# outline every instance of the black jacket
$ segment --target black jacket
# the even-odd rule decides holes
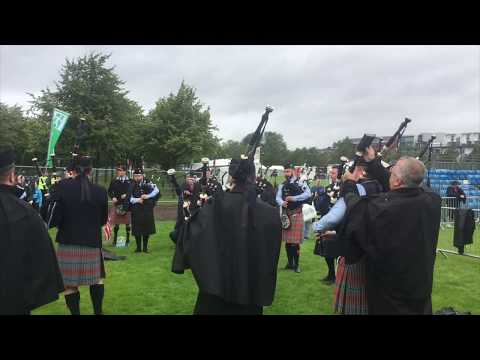
[[[38,213],[29,205],[15,197],[15,189],[0,185],[0,315],[27,314],[34,309],[57,300],[59,295],[64,289],[62,278],[53,246],[45,225]]]
[[[454,217],[455,221],[454,234],[454,247],[461,247],[465,245],[473,243],[473,235],[476,226],[475,221],[474,213],[472,209],[455,209]]]
[[[461,202],[465,204],[466,202],[466,196],[464,192],[460,187],[450,186],[447,188],[446,195],[448,197],[453,197],[455,198],[454,203],[454,207],[459,207],[459,203]]]
[[[122,181],[117,178],[113,179],[115,180],[112,180],[108,189],[108,194],[111,199],[116,198],[117,198],[117,205],[121,205],[127,203],[128,203],[128,198],[127,196],[129,192],[132,181],[129,179]],[[126,195],[125,199],[121,199],[121,195]]]
[[[277,268],[281,245],[281,222],[277,209],[256,198],[255,214],[250,214],[245,193],[235,190],[228,192],[223,192],[214,198],[212,202],[205,205],[180,229],[171,271],[182,274],[185,269],[191,269],[200,292],[220,297],[225,302],[242,305],[268,306],[273,302],[276,286]]]
[[[369,314],[432,314],[431,296],[433,281],[433,273],[440,222],[441,198],[437,193],[421,188],[406,188],[361,198],[353,191],[354,185],[348,180],[344,185],[345,199],[347,206],[347,226],[342,234],[343,240],[354,243],[366,256],[366,284]]]
[[[107,191],[103,188],[97,185],[91,184],[91,203],[81,203],[81,187],[80,178],[64,180],[58,184],[55,194],[52,200],[55,203],[49,216],[49,226],[58,228],[56,239],[57,242],[63,244],[78,245],[101,248],[102,244],[102,226],[105,225],[108,219],[108,202]]]

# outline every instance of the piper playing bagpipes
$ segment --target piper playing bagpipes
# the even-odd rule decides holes
[[[326,215],[332,207],[334,207],[339,197],[341,184],[341,177],[347,161],[349,160],[342,157],[340,165],[336,165],[331,167],[329,175],[330,175],[330,183],[325,188],[325,192],[327,196],[324,200],[326,203],[318,205],[327,211],[321,215],[323,216]],[[321,280],[327,283],[331,284],[335,283],[335,260],[336,256],[330,256],[330,254],[323,254],[326,263],[328,268],[328,273],[326,277]]]
[[[157,186],[149,180],[145,178],[144,172],[142,164],[138,164],[135,168],[133,175],[133,182],[130,187],[129,193],[127,197],[131,205],[132,234],[134,235],[136,242],[136,248],[135,252],[138,253],[142,251],[142,242],[143,244],[143,252],[148,254],[148,244],[149,236],[156,233],[154,214],[154,208],[161,195]]]
[[[279,185],[276,197],[276,201],[282,209],[282,239],[285,243],[288,262],[285,269],[293,270],[297,273],[301,272],[299,265],[300,247],[304,237],[304,223],[302,209],[304,202],[308,200],[311,196],[311,192],[307,184],[294,176],[294,166],[288,162],[284,167],[285,181]]]
[[[127,196],[131,185],[131,181],[127,175],[127,168],[125,165],[119,164],[116,169],[117,174],[116,178],[112,180],[108,189],[108,193],[113,202],[113,206],[110,212],[110,220],[114,227],[114,233],[113,246],[116,246],[117,242],[118,232],[121,224],[124,224],[126,229],[126,244],[128,247],[130,240],[131,222],[131,218],[129,210],[130,206]]]
[[[174,230],[170,233],[170,237],[173,242],[176,242],[178,231],[181,226],[185,223],[199,207],[198,202],[201,189],[200,188],[200,184],[195,180],[194,173],[191,171],[187,172],[184,184],[180,186],[177,182],[174,169],[169,169],[167,173],[169,177],[170,181],[173,185],[178,198],[177,218]]]
[[[55,192],[51,198],[52,205],[49,213],[48,226],[58,228],[56,239],[58,243],[57,256],[66,289],[65,294],[65,301],[72,315],[80,315],[80,295],[78,288],[85,285],[89,286],[91,299],[95,315],[99,315],[103,313],[102,307],[104,294],[103,280],[106,276],[102,252],[102,243],[101,228],[106,224],[108,217],[108,197],[107,192],[103,187],[93,184],[90,180],[93,166],[92,159],[88,156],[78,156],[74,168],[75,177],[60,181]]]
[[[173,261],[172,272],[183,273],[185,269],[191,269],[199,289],[194,314],[236,315],[249,314],[263,314],[263,307],[271,304],[275,295],[277,267],[281,243],[281,226],[279,217],[276,209],[257,198],[255,188],[255,169],[253,157],[272,108],[267,108],[258,128],[249,145],[248,155],[232,159],[229,168],[231,187],[229,191],[219,193],[191,217],[180,229]]]
[[[199,181],[200,187],[201,187],[201,191],[199,195],[199,199],[197,202],[198,206],[202,206],[216,196],[219,192],[223,192],[222,186],[216,179],[213,175],[208,166],[209,160],[208,158],[202,158],[203,165],[201,170],[202,172],[202,176]]]

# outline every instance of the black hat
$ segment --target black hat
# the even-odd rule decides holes
[[[356,156],[355,162],[356,166],[364,166],[364,167],[368,166],[369,163],[365,160],[363,156]]]
[[[75,170],[76,168],[76,167],[73,161],[69,163],[65,168],[66,171],[70,172]]]
[[[294,169],[294,165],[290,162],[288,162],[283,165],[284,169]]]
[[[138,166],[136,167],[135,168],[133,174],[136,175],[143,175],[144,173],[143,168]]]
[[[82,171],[86,169],[90,169],[93,167],[92,158],[89,156],[82,156],[76,161],[77,165],[76,167],[81,171]]]
[[[144,170],[143,161],[142,159],[136,159],[134,162],[134,170],[133,174],[136,175],[142,175],[144,174]]]
[[[126,171],[127,170],[127,166],[122,164],[118,165],[117,164],[116,170]]]
[[[191,170],[186,173],[186,177],[190,177],[191,178],[195,177],[195,172]]]
[[[241,182],[245,182],[248,177],[255,178],[255,167],[253,161],[248,159],[232,159],[229,166],[229,175],[234,179]]]
[[[2,146],[0,149],[0,173],[4,173],[12,169],[15,165],[15,154],[13,148],[9,146]]]

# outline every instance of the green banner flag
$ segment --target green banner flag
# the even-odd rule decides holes
[[[51,154],[55,154],[55,147],[58,140],[65,126],[70,115],[69,113],[56,109],[54,109],[51,125],[50,137],[47,156],[47,168],[52,166]]]

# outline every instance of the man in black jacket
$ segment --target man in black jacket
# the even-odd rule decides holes
[[[449,210],[449,217],[450,221],[454,221],[454,210],[460,207],[460,203],[461,203],[465,204],[467,199],[465,194],[461,187],[459,185],[461,184],[457,181],[452,181],[450,186],[447,189],[446,193],[447,197],[449,197],[453,198],[450,206],[454,208],[454,209],[450,209]]]
[[[219,192],[212,202],[208,202],[187,221],[180,229],[171,271],[181,274],[186,269],[191,269],[199,289],[194,315],[259,315],[263,313],[263,307],[271,305],[275,294],[278,262],[281,245],[281,223],[277,209],[257,198],[255,186],[255,168],[252,160],[245,159],[233,159],[229,168],[229,174],[233,179],[233,186],[229,192]]]
[[[356,190],[356,186],[351,173],[345,172],[342,191],[347,207],[347,224],[342,233],[343,240],[350,243],[350,251],[363,253],[366,257],[366,284],[369,314],[432,314],[431,296],[434,266],[440,221],[441,200],[439,195],[421,186],[426,170],[422,162],[410,157],[400,158],[389,174],[382,166],[373,149],[369,148],[366,157],[369,162],[368,172],[387,187],[388,192],[360,198]]]
[[[84,157],[79,160],[76,170],[77,176],[60,182],[52,199],[54,203],[49,218],[49,226],[58,228],[56,239],[58,243],[57,256],[66,289],[65,294],[66,303],[72,315],[80,315],[80,294],[77,287],[86,285],[90,287],[90,293],[95,315],[103,314],[102,308],[104,293],[103,279],[105,278],[105,271],[102,253],[102,228],[108,220],[108,202],[107,191],[102,187],[92,184],[88,177],[92,170],[91,159]]]
[[[185,177],[185,183],[181,185],[178,184],[174,175],[174,169],[170,176],[172,184],[173,184],[178,198],[177,217],[174,229],[170,234],[170,237],[173,242],[177,241],[178,232],[180,227],[184,225],[185,221],[185,217],[190,215],[199,209],[198,201],[201,190],[200,184],[195,180],[193,171],[188,172]]]
[[[17,199],[15,188],[15,171],[13,151],[5,148],[0,150],[0,315],[27,315],[34,309],[57,300],[59,295],[64,289],[61,275],[53,246],[44,223],[37,211],[23,201]]]

